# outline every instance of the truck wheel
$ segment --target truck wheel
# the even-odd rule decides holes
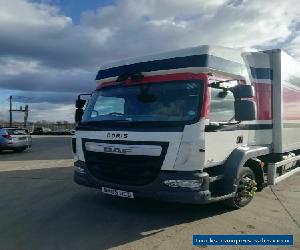
[[[243,207],[249,204],[252,200],[254,196],[257,189],[257,184],[255,180],[255,175],[253,171],[249,168],[247,167],[243,167],[240,172],[237,179],[236,184],[237,186],[237,190],[234,197],[224,201],[226,205],[236,209]]]

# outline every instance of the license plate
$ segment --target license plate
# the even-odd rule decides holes
[[[117,196],[125,198],[134,198],[133,192],[130,192],[121,190],[111,189],[113,188],[102,187],[102,191],[103,193],[115,196]]]

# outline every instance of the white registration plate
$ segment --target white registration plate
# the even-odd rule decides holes
[[[134,198],[133,192],[131,192],[120,190],[104,187],[102,187],[102,191],[103,193],[111,195],[116,196],[127,198]]]

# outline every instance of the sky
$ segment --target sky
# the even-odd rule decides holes
[[[281,48],[300,61],[300,0],[273,1],[253,0],[101,0],[0,0],[0,119],[8,119],[8,96],[13,94],[15,101],[14,107],[18,107],[24,103],[29,103],[30,108],[29,121],[46,120],[54,121],[61,120],[73,121],[74,113],[74,101],[79,93],[89,92],[95,88],[95,76],[100,65],[113,60],[206,44],[251,49],[264,49]],[[21,119],[21,115],[14,115],[15,120]]]

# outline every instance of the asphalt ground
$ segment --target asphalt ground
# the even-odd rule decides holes
[[[170,203],[144,199],[132,200],[116,198],[101,194],[98,190],[78,186],[73,181],[72,158],[70,144],[70,137],[33,137],[33,148],[23,153],[4,152],[0,153],[0,249],[6,250],[13,249],[42,249],[49,250],[56,249],[67,250],[86,249],[90,250],[99,249],[200,249],[192,246],[192,234],[294,234],[294,246],[288,249],[300,249],[300,173],[288,178],[272,188],[268,187],[262,192],[257,194],[253,202],[245,208],[238,210],[230,210],[219,204],[197,205]],[[287,249],[286,247],[213,247],[203,246],[199,248],[214,249]]]

